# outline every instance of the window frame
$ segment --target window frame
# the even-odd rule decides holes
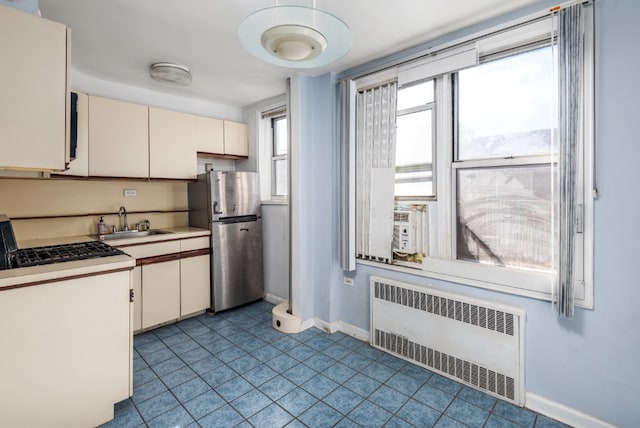
[[[271,183],[270,192],[272,200],[286,200],[288,196],[287,194],[280,194],[276,193],[277,185],[277,175],[275,172],[275,162],[285,160],[288,164],[288,152],[281,154],[276,154],[276,143],[277,145],[276,136],[277,135],[276,128],[276,122],[282,120],[289,121],[285,112],[283,114],[270,117],[270,149],[271,161],[270,159]],[[287,122],[284,126],[288,126]]]
[[[396,111],[396,118],[405,115],[422,112],[431,111],[431,154],[432,162],[431,167],[433,195],[405,196],[399,196],[394,193],[394,200],[397,202],[422,202],[433,201],[437,199],[437,165],[436,161],[437,149],[436,131],[437,121],[437,103],[436,99],[437,87],[437,82],[435,78],[433,79],[426,79],[405,84],[399,87],[398,91],[433,80],[434,101]],[[394,174],[398,174],[397,170],[398,166],[396,164]],[[399,143],[396,139],[396,145]]]
[[[287,109],[286,96],[283,95],[269,100],[271,102],[260,105],[256,108],[255,113],[256,132],[258,140],[258,169],[261,175],[260,184],[260,195],[262,204],[285,205],[289,202],[287,197],[274,197],[272,193],[273,189],[273,167],[272,163],[273,149],[273,143],[272,118],[279,116],[288,116]]]

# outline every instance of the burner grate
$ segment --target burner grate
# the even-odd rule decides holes
[[[16,250],[12,255],[13,260],[12,267],[25,267],[80,260],[105,257],[124,254],[123,252],[104,243],[99,241],[90,241],[88,242],[29,248]]]

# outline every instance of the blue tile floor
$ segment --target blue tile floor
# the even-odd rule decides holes
[[[541,427],[548,428],[565,426],[542,415],[514,406],[383,352],[342,333],[328,334],[314,327],[299,334],[285,335],[271,328],[271,303],[258,302],[244,307],[211,315],[202,315],[135,336],[134,343],[134,393],[132,398],[116,404],[114,420],[104,426],[113,427],[305,427]]]

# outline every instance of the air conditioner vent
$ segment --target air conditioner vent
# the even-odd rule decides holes
[[[394,222],[407,222],[409,221],[410,213],[409,211],[394,211]]]

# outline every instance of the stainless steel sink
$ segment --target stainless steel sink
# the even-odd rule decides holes
[[[169,234],[173,232],[171,232],[160,230],[149,230],[143,231],[134,230],[130,231],[119,231],[109,234],[104,235],[101,239],[107,241],[112,240],[133,238],[164,234]]]

